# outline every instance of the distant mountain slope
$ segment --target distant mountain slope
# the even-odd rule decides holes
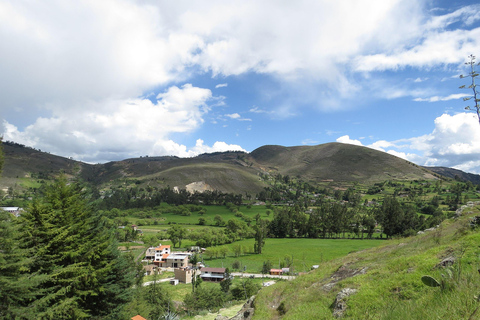
[[[467,173],[457,169],[445,167],[423,167],[425,168],[436,173],[441,175],[447,177],[454,179],[458,179],[466,181],[470,181],[475,184],[480,184],[480,175],[478,174]]]
[[[2,143],[5,162],[0,182],[0,186],[3,188],[13,185],[23,178],[32,178],[39,177],[52,176],[57,174],[62,171],[69,175],[84,169],[88,170],[90,165],[81,162],[58,156],[47,153],[18,144],[6,142]]]
[[[139,184],[163,187],[193,188],[198,187],[204,190],[218,190],[223,192],[246,193],[255,194],[264,188],[267,184],[259,178],[259,173],[266,173],[287,175],[314,183],[325,181],[342,184],[355,182],[366,183],[382,182],[386,180],[431,179],[435,178],[435,174],[427,169],[386,153],[364,147],[338,143],[331,143],[314,146],[297,146],[293,147],[273,146],[263,146],[250,153],[238,152],[224,152],[200,155],[194,158],[162,157],[144,157],[93,165],[53,155],[13,143],[4,143],[5,164],[3,173],[0,179],[0,188],[4,189],[15,184],[25,186],[27,181],[64,172],[71,175],[80,173],[82,178],[100,187],[106,187],[119,181],[134,180]],[[462,178],[475,176],[459,171],[455,173]],[[450,171],[445,168],[437,172],[451,177]]]
[[[402,180],[409,179],[430,179],[434,178],[431,172],[412,163],[386,153],[365,147],[338,143],[330,143],[314,146],[283,147],[279,146],[264,146],[252,151],[251,156],[258,164],[266,169],[275,169],[283,175],[300,176],[305,180],[317,181],[328,180],[343,182],[349,181],[372,182],[394,179]]]

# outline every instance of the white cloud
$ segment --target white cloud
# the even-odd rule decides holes
[[[241,147],[241,146],[233,144],[226,144],[228,143],[218,141],[213,144],[213,146],[208,146],[204,145],[204,141],[200,139],[198,139],[194,148],[192,148],[192,152],[197,155],[199,154],[206,153],[218,152],[233,151],[241,151],[246,152],[246,150]]]
[[[480,174],[480,132],[480,127],[478,119],[473,113],[461,113],[454,115],[445,114],[435,119],[435,128],[431,133],[421,136],[388,143],[384,144],[385,147],[390,148],[387,152],[403,158],[421,165],[432,166],[439,166],[452,167],[469,172]],[[407,149],[412,150],[409,154],[398,150]]]
[[[225,116],[232,119],[237,119],[241,118],[240,114],[236,113],[232,114],[226,114]]]
[[[225,116],[231,119],[234,119],[240,121],[252,121],[251,119],[247,118],[242,118],[240,114],[236,113],[232,114],[226,114]]]
[[[425,102],[423,101],[430,102],[447,101],[452,100],[459,99],[470,96],[469,94],[463,94],[459,93],[461,94],[453,94],[446,96],[434,96],[426,98],[416,98],[412,100],[419,102]]]
[[[311,139],[306,139],[302,141],[301,144],[304,145],[314,145],[319,143],[318,141]]]
[[[362,142],[358,140],[352,139],[350,139],[349,135],[345,135],[340,137],[335,141],[342,143],[351,144],[361,146],[363,146]]]
[[[394,141],[380,140],[365,146],[370,148],[385,152],[418,164],[428,166],[440,166],[451,167],[470,172],[480,174],[480,126],[479,121],[474,113],[459,113],[454,115],[444,114],[435,119],[435,128],[431,133],[416,137]],[[363,145],[360,140],[351,139],[347,134],[335,140],[339,142],[357,145]]]
[[[221,83],[223,84],[218,84],[214,87],[217,88],[221,88],[229,86],[228,85],[228,83]]]
[[[208,103],[213,100],[211,90],[194,87],[188,84],[180,88],[173,86],[164,92],[158,95],[155,102],[145,99],[110,100],[92,104],[83,109],[65,112],[56,112],[52,118],[40,118],[22,131],[6,121],[5,140],[11,140],[58,154],[89,162],[101,162],[116,159],[120,159],[147,154],[152,155],[164,155],[193,156],[202,148],[206,150],[211,147],[199,145],[188,151],[186,146],[174,142],[168,137],[173,133],[189,133],[197,129],[203,122],[203,116],[210,108]],[[221,150],[230,146],[223,142],[219,142],[214,145],[212,150]],[[232,148],[239,150],[239,146],[233,145]]]
[[[454,12],[445,15],[433,16],[427,21],[416,24],[410,38],[401,43],[397,43],[397,47],[390,50],[378,50],[382,52],[357,57],[354,62],[356,71],[374,71],[395,70],[406,67],[425,68],[430,68],[434,66],[443,66],[447,64],[451,64],[462,65],[469,53],[480,51],[480,28],[447,30],[447,27],[454,23],[463,23],[467,21],[466,25],[470,25],[474,22],[479,20],[480,14],[480,5],[473,5],[461,8]]]

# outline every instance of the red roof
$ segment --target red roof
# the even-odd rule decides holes
[[[170,245],[164,245],[160,246],[154,249],[157,251],[161,251],[165,249],[170,249]]]
[[[133,320],[147,320],[147,319],[139,315],[137,315],[131,318]]]

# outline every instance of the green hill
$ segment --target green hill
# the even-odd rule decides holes
[[[283,175],[298,176],[305,180],[318,182],[328,180],[342,182],[362,182],[367,183],[390,180],[433,179],[433,173],[412,163],[386,153],[365,147],[338,143],[329,143],[316,146],[283,147],[279,146],[266,146],[258,148],[251,153],[251,157],[263,168],[267,170],[275,170]]]
[[[3,143],[5,158],[4,172],[0,180],[0,188],[5,189],[12,186],[23,187],[31,186],[43,179],[57,175],[62,172],[72,175],[80,173],[81,177],[101,188],[128,181],[150,186],[188,188],[192,190],[218,190],[223,192],[246,193],[254,194],[262,190],[267,184],[259,178],[260,174],[280,174],[302,179],[307,182],[317,183],[324,182],[337,184],[357,182],[368,184],[390,180],[434,179],[434,173],[412,163],[386,153],[364,147],[338,143],[331,143],[314,146],[285,147],[279,146],[263,146],[250,153],[238,152],[226,152],[200,155],[193,158],[163,157],[144,157],[93,165],[57,156],[10,142]]]
[[[479,207],[464,208],[464,215],[457,219],[446,220],[436,229],[412,237],[386,241],[382,246],[349,254],[343,258],[321,263],[318,269],[301,276],[290,282],[280,282],[271,287],[262,289],[256,297],[254,319],[335,319],[334,313],[344,308],[342,319],[479,319],[480,315],[478,297],[480,293],[479,256],[480,231],[470,228],[471,217],[480,214]],[[440,283],[440,287],[430,287],[421,282],[423,276],[432,276]],[[341,291],[352,294],[339,301]]]

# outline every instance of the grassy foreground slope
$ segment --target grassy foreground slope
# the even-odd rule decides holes
[[[480,319],[480,313],[477,309],[480,305],[473,297],[480,294],[480,276],[478,270],[480,266],[480,232],[469,227],[470,217],[480,214],[480,206],[475,208],[468,208],[460,218],[447,220],[436,230],[408,238],[387,241],[382,246],[350,254],[343,258],[322,263],[318,269],[287,283],[279,283],[272,287],[262,289],[256,298],[254,319],[333,319],[334,302],[338,293],[345,288],[355,289],[358,291],[345,299],[347,307],[343,319]],[[429,275],[445,282],[444,288],[425,286],[420,279],[425,275]],[[451,268],[446,268],[438,266],[441,261],[448,257],[455,257],[456,261]]]

